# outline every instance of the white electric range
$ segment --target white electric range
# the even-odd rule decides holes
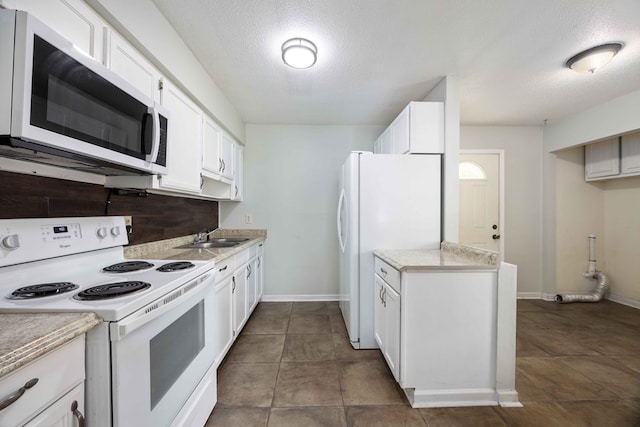
[[[90,426],[173,425],[202,425],[215,403],[215,373],[211,348],[213,328],[205,327],[212,319],[214,262],[179,260],[125,260],[123,247],[128,241],[123,217],[81,217],[74,218],[18,219],[0,220],[0,312],[95,312],[105,321],[87,333],[86,360],[86,421]]]

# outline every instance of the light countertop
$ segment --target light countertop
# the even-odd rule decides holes
[[[382,249],[374,251],[374,255],[386,262],[397,270],[401,271],[414,270],[497,270],[499,266],[499,255],[497,252],[480,249],[448,242],[442,242],[440,249],[387,250]]]
[[[4,376],[68,342],[91,329],[102,322],[101,318],[93,313],[0,313],[0,377]]]
[[[224,229],[220,230],[216,230],[209,235],[213,238],[218,238],[222,237],[226,238],[235,237],[249,238],[250,240],[229,248],[187,249],[176,249],[176,247],[182,245],[190,243],[195,240],[195,235],[187,236],[142,244],[124,248],[124,254],[126,258],[131,259],[141,258],[148,259],[170,259],[219,262],[265,240],[266,238],[266,230],[258,229]]]

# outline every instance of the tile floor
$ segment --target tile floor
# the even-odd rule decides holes
[[[368,426],[640,426],[640,310],[607,301],[561,305],[540,300],[518,300],[516,388],[524,408],[487,407],[412,409],[393,378],[378,350],[351,350],[337,303],[260,303],[218,371],[218,402],[205,427],[222,426]]]

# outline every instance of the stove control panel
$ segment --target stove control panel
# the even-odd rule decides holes
[[[12,219],[0,220],[0,267],[26,262],[107,248],[125,246],[128,242],[127,233],[122,232],[125,228],[124,217],[106,217],[47,218],[29,219]]]

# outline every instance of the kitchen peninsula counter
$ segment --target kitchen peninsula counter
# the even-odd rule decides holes
[[[441,243],[441,249],[419,249],[397,250],[375,250],[374,255],[383,260],[399,271],[418,270],[497,270],[499,266],[499,253],[492,251],[484,250],[445,241]]]
[[[219,229],[210,234],[210,238],[248,238],[248,240],[232,247],[200,249],[178,249],[175,247],[195,242],[196,235],[191,235],[170,239],[142,244],[124,248],[124,254],[126,258],[131,259],[141,258],[150,259],[177,259],[199,261],[212,261],[217,263],[243,251],[248,248],[266,240],[267,231],[263,229]]]
[[[101,318],[93,313],[0,313],[0,378],[27,364],[83,334],[102,322]]]

